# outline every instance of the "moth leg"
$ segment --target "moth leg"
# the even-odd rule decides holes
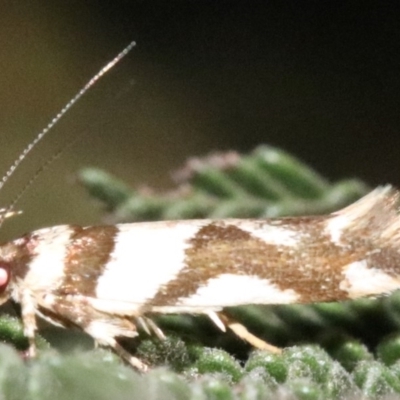
[[[92,321],[84,330],[95,340],[96,346],[100,345],[101,346],[109,347],[119,356],[125,361],[140,372],[146,372],[149,367],[138,358],[133,356],[118,343],[115,337],[136,337],[138,334],[135,326],[128,320],[121,318],[117,318],[111,319],[107,321],[101,320]]]
[[[108,339],[97,340],[100,345],[111,347],[114,352],[129,364],[140,372],[147,372],[150,368],[138,358],[133,356],[127,351],[113,338],[106,338]]]
[[[153,334],[155,334],[156,335],[158,339],[163,340],[166,338],[162,330],[158,327],[154,321],[149,318],[142,316],[134,318],[136,321],[149,336]]]
[[[218,313],[219,319],[232,331],[240,338],[247,342],[254,347],[258,349],[267,350],[273,353],[278,354],[282,352],[282,349],[279,348],[268,343],[249,332],[245,326],[239,323],[226,315],[222,313]]]
[[[226,327],[224,323],[221,319],[219,315],[215,312],[209,312],[207,315],[211,320],[222,332],[226,332]]]
[[[75,326],[79,327],[93,338],[96,344],[102,346],[109,347],[125,361],[138,370],[144,372],[148,370],[148,366],[136,357],[133,356],[118,343],[115,337],[128,337],[132,338],[138,335],[136,325],[131,321],[123,316],[113,315],[99,311],[92,307],[89,298],[80,295],[62,296],[54,297],[56,296],[46,296],[47,306],[56,315],[60,317],[65,321],[69,321]]]
[[[135,319],[137,324],[140,325],[140,326],[150,337],[151,333],[150,329],[146,322],[144,318],[140,316]]]
[[[145,318],[146,320],[146,322],[151,329],[152,332],[156,335],[159,340],[164,340],[166,339],[165,335],[161,329],[160,329],[154,321],[149,318]]]
[[[28,353],[28,357],[32,358],[36,356],[36,351],[35,334],[37,330],[36,311],[37,306],[33,296],[29,291],[25,290],[21,296],[21,311],[24,330],[24,334],[27,338],[29,343]]]

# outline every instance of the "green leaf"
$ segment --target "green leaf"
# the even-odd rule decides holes
[[[81,171],[79,175],[80,181],[90,194],[103,203],[106,210],[112,213],[115,219],[120,222],[152,220],[196,218],[253,217],[276,217],[288,215],[316,214],[330,212],[350,203],[367,192],[369,188],[360,181],[352,179],[331,184],[308,166],[286,152],[270,146],[260,146],[252,154],[241,156],[234,152],[216,153],[201,159],[192,159],[175,175],[178,186],[169,192],[161,193],[151,189],[143,190],[130,189],[116,178],[103,171],[90,168]]]

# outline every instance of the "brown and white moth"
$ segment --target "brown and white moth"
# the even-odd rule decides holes
[[[0,272],[1,304],[10,298],[21,305],[24,332],[29,340],[31,357],[35,354],[36,317],[41,317],[57,326],[79,328],[93,337],[98,344],[110,347],[139,370],[146,370],[146,365],[123,349],[117,341],[118,337],[136,337],[138,325],[162,338],[162,333],[150,317],[155,314],[179,313],[206,314],[222,331],[228,327],[255,346],[267,349],[267,344],[252,335],[242,326],[226,318],[223,313],[225,307],[252,304],[287,304],[337,301],[384,294],[400,288],[400,216],[398,212],[400,193],[388,185],[376,189],[355,203],[335,213],[324,216],[258,220],[244,219],[171,221],[83,227],[66,225],[40,229],[0,246]],[[4,183],[31,149],[91,85],[130,50],[132,43],[88,83],[22,154],[3,179]],[[14,215],[13,204],[2,213],[2,219]]]

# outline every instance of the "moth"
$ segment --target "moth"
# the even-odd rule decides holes
[[[137,336],[139,326],[161,338],[163,334],[151,317],[157,314],[202,314],[207,316],[223,331],[228,328],[258,348],[273,348],[247,331],[245,327],[229,319],[223,312],[226,307],[253,304],[287,304],[337,301],[390,293],[400,287],[400,239],[399,192],[388,185],[376,189],[355,203],[337,212],[323,216],[270,219],[240,219],[169,221],[84,227],[72,225],[55,226],[37,230],[0,246],[0,304],[10,299],[20,304],[25,336],[29,339],[29,356],[35,356],[35,338],[38,316],[59,327],[82,329],[101,345],[110,347],[135,368],[145,372],[148,367],[118,344],[118,338]],[[35,145],[86,91],[133,47],[133,42],[108,64],[82,89],[21,154],[2,180],[3,185]],[[15,202],[1,212],[1,222],[15,214]]]

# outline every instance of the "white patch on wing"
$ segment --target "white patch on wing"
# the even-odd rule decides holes
[[[223,274],[215,278],[209,280],[205,285],[200,287],[195,294],[187,298],[183,298],[178,300],[175,306],[161,307],[153,307],[151,311],[169,313],[181,313],[185,312],[200,313],[207,313],[211,310],[217,311],[224,307],[255,304],[289,304],[296,303],[299,297],[294,290],[290,289],[282,290],[276,285],[266,279],[262,279],[256,276],[243,276],[231,274]]]
[[[35,242],[36,246],[34,250],[36,254],[32,259],[30,263],[28,272],[24,280],[23,285],[36,291],[42,291],[47,292],[56,286],[56,284],[63,279],[64,271],[64,261],[70,238],[72,231],[68,225],[63,225],[44,229],[33,232],[31,235],[37,238]]]
[[[331,241],[337,245],[341,245],[341,237],[344,229],[348,227],[352,221],[345,215],[338,215],[327,220],[325,229],[327,233],[331,236]]]
[[[295,246],[299,243],[300,237],[300,233],[284,226],[276,225],[268,223],[268,221],[258,220],[227,220],[226,223],[228,226],[231,223],[255,237],[262,240],[266,243],[270,245],[283,246]]]
[[[340,289],[347,291],[350,298],[356,298],[364,296],[376,295],[388,293],[400,288],[400,280],[395,278],[376,268],[368,268],[367,262],[364,260],[351,263],[344,267],[343,272],[344,278],[340,284]]]
[[[175,222],[170,222],[127,224],[118,225],[119,231],[115,239],[115,247],[105,268],[103,275],[99,278],[96,291],[97,299],[115,301],[116,306],[119,302],[135,303],[140,306],[148,299],[152,298],[159,290],[165,284],[176,277],[184,266],[185,250],[189,245],[188,240],[193,237],[205,222],[201,221]],[[132,313],[138,308],[132,308]]]

